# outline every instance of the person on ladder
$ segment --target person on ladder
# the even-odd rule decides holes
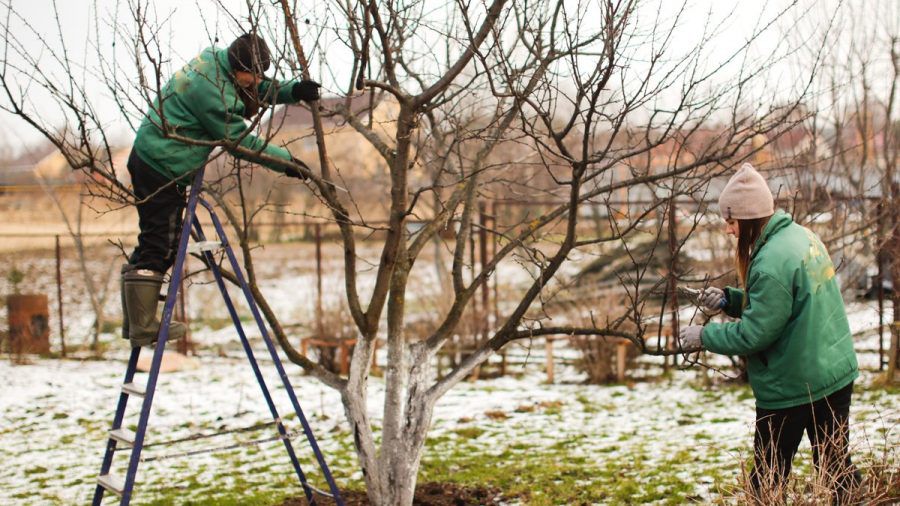
[[[123,336],[134,346],[150,345],[156,340],[160,323],[156,313],[164,276],[174,263],[186,204],[186,191],[193,171],[205,164],[214,147],[185,142],[177,137],[206,141],[228,141],[284,162],[279,163],[231,152],[235,156],[259,163],[270,169],[298,179],[306,179],[309,168],[286,150],[249,133],[245,120],[253,117],[259,112],[261,104],[311,102],[319,100],[319,84],[314,81],[276,81],[263,76],[271,64],[271,54],[264,40],[255,34],[243,34],[233,41],[227,49],[209,47],[174,74],[164,86],[140,125],[127,164],[137,202],[140,232],[137,246],[122,269],[121,286],[123,313]],[[170,323],[169,340],[178,340],[186,335],[186,325],[174,321]]]

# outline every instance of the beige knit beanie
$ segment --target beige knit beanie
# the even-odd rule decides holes
[[[719,196],[719,206],[720,212],[725,220],[734,219],[753,219],[766,217],[774,214],[774,200],[771,192],[764,178],[750,163],[744,163],[736,173],[732,176]]]

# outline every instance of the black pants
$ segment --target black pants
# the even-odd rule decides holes
[[[755,464],[750,480],[758,498],[763,502],[776,496],[785,483],[791,470],[792,461],[805,431],[812,447],[814,466],[834,481],[835,503],[841,504],[848,493],[861,482],[861,475],[851,461],[849,450],[849,411],[853,386],[852,382],[847,386],[828,396],[813,403],[789,408],[772,410],[757,408],[754,442]]]
[[[131,177],[134,192],[138,200],[137,207],[140,231],[137,245],[129,259],[129,263],[133,269],[148,269],[165,274],[174,263],[181,232],[186,201],[184,189],[180,189],[175,183],[148,165],[132,150],[127,165]]]

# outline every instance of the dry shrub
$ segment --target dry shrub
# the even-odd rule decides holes
[[[776,469],[765,468],[760,473],[760,490],[754,490],[751,480],[753,460],[741,457],[741,473],[737,486],[727,499],[742,504],[761,505],[816,505],[827,504],[854,505],[858,504],[875,505],[900,504],[900,446],[889,440],[892,433],[896,434],[896,428],[886,427],[880,441],[874,442],[867,438],[850,450],[853,461],[853,468],[844,462],[834,463],[822,461],[819,466],[808,465],[801,471],[795,465],[787,483],[778,483]],[[837,493],[839,483],[852,483],[852,474],[857,468],[862,474],[862,481],[857,485]],[[864,431],[863,427],[858,427],[859,431]]]
[[[323,305],[321,317],[321,326],[316,332],[316,340],[327,343],[323,345],[314,345],[310,347],[315,350],[317,363],[331,372],[340,373],[340,360],[338,354],[338,344],[341,340],[357,338],[357,333],[355,324],[346,305],[342,300],[329,304]],[[352,358],[353,347],[350,347],[348,361]]]
[[[317,330],[318,337],[327,338],[355,338],[357,333],[356,327],[345,301],[341,300],[323,305],[321,316],[321,328]]]
[[[575,336],[570,340],[574,347],[580,351],[580,356],[576,363],[577,368],[587,375],[587,383],[594,384],[602,384],[615,382],[619,376],[617,354],[620,340],[594,336]],[[627,369],[640,354],[636,347],[627,344],[625,364]]]
[[[572,336],[570,340],[571,345],[581,353],[576,363],[576,367],[588,376],[586,382],[590,384],[604,384],[616,381],[619,376],[617,357],[619,345],[623,342],[621,338],[601,336]],[[562,304],[569,325],[583,327],[603,327],[607,325],[607,318],[615,318],[612,314],[606,313],[617,307],[622,307],[624,301],[620,295],[610,294],[593,298],[588,302],[580,301],[576,298]],[[632,365],[640,353],[637,347],[626,343],[626,369]],[[622,324],[621,330],[628,331],[629,322]]]
[[[415,306],[408,305],[408,317],[405,329],[406,339],[410,341],[423,340],[434,334],[443,323],[452,307],[455,295],[451,289],[443,290],[439,283],[420,283],[410,288],[414,291]],[[480,308],[476,311],[474,305],[480,302],[473,299],[463,310],[447,341],[438,352],[437,361],[437,373],[441,377],[446,367],[453,368],[458,366],[481,346],[485,335],[489,335],[491,328],[490,315],[484,315]],[[502,376],[505,372],[505,358],[500,362],[486,362],[477,366],[469,376],[470,380],[484,379]],[[500,350],[498,355],[505,357],[505,350]]]
[[[442,290],[440,285],[423,283],[414,287],[416,304],[419,306],[417,311],[410,311],[405,330],[407,339],[414,341],[426,339],[434,333],[444,321],[448,314],[454,301],[454,295],[452,290]],[[475,317],[471,302],[464,310],[452,333],[456,337],[453,341],[465,348],[473,347],[476,343],[481,330],[483,319]]]

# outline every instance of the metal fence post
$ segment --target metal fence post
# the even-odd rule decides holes
[[[315,309],[316,331],[318,337],[323,337],[324,332],[323,321],[323,300],[322,287],[323,283],[322,276],[322,253],[321,249],[322,243],[322,232],[320,223],[316,223],[314,228],[315,232],[315,248],[316,270],[316,305]]]
[[[60,236],[55,234],[56,277],[58,308],[58,317],[60,338],[61,350],[61,356],[66,357],[67,353],[65,341],[65,337],[63,311],[62,284],[61,269],[61,253]]]

